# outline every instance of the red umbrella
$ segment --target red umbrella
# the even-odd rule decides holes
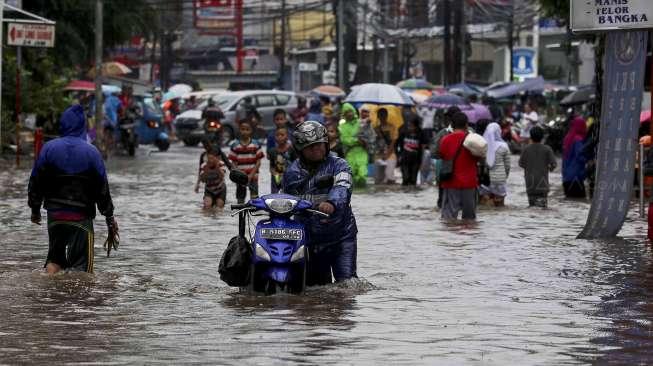
[[[92,82],[84,80],[73,80],[63,89],[65,90],[76,91],[94,91],[95,89],[95,84]]]

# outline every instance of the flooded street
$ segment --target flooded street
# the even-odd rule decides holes
[[[486,365],[653,364],[653,265],[651,249],[646,240],[646,226],[633,207],[619,239],[608,241],[575,240],[585,221],[589,203],[562,201],[559,171],[550,177],[554,188],[548,210],[528,209],[521,171],[514,157],[506,209],[480,209],[477,224],[444,224],[434,209],[438,192],[433,187],[409,192],[396,187],[354,193],[352,205],[359,225],[358,282],[310,289],[306,296],[277,295],[269,297],[243,295],[218,280],[217,262],[229,239],[237,233],[237,220],[226,213],[208,214],[201,211],[202,195],[193,192],[200,149],[173,146],[170,152],[147,155],[148,148],[142,146],[135,160],[117,156],[108,163],[109,179],[121,233],[121,247],[108,258],[102,248],[106,233],[103,219],[96,220],[95,275],[71,274],[49,277],[40,273],[47,253],[47,229],[30,224],[26,193],[29,169],[0,171],[0,345],[1,363],[142,364],[148,363],[271,364],[481,364]],[[270,192],[267,165],[262,170],[261,192]],[[229,183],[228,204],[233,203],[235,187]]]

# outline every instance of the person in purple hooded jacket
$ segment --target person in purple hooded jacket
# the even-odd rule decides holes
[[[96,214],[96,206],[105,218],[110,235],[117,236],[118,226],[113,216],[114,208],[110,193],[106,171],[99,151],[86,141],[86,121],[82,107],[77,104],[68,108],[63,114],[60,121],[60,137],[45,144],[34,166],[30,177],[28,189],[28,204],[31,209],[31,222],[41,225],[41,204],[47,211],[47,218],[49,242],[49,249],[45,267],[50,274],[65,270],[93,272],[93,253],[94,241],[93,220]]]

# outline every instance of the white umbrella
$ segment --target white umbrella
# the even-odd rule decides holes
[[[354,87],[352,91],[345,100],[345,102],[356,103],[386,104],[403,105],[414,105],[414,103],[408,94],[396,86],[388,84],[372,83],[368,83]]]
[[[168,92],[180,97],[193,91],[192,87],[186,84],[175,84],[168,89]]]

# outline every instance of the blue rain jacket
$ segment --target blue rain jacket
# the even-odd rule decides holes
[[[65,111],[60,120],[60,137],[45,144],[34,166],[30,177],[28,189],[28,204],[34,213],[39,212],[42,202],[47,211],[69,211],[85,213],[90,218],[95,217],[96,204],[101,214],[108,217],[112,216],[114,207],[111,199],[105,167],[101,156],[97,148],[86,141],[86,121],[83,108],[79,105],[74,105]]]
[[[285,172],[283,180],[283,192],[309,200],[317,207],[321,202],[327,201],[334,205],[335,211],[328,220],[318,215],[309,214],[305,215],[298,215],[297,219],[304,223],[309,233],[309,240],[312,246],[323,247],[341,243],[346,240],[356,238],[357,232],[356,222],[350,204],[352,192],[352,175],[350,167],[345,160],[330,154],[314,171],[309,172],[300,159],[295,160]],[[334,185],[329,189],[314,190],[317,179],[324,176],[334,176]]]

